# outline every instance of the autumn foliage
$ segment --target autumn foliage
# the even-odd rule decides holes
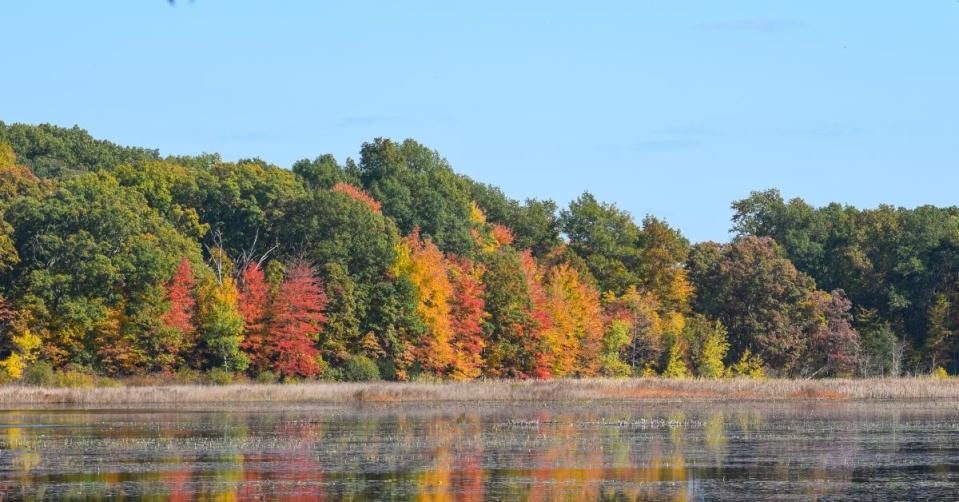
[[[194,280],[189,260],[185,258],[180,261],[167,288],[167,297],[170,305],[168,311],[163,317],[163,321],[167,327],[175,330],[184,335],[189,335],[194,331],[193,316],[196,309],[196,303],[193,296]]]
[[[453,360],[450,302],[453,292],[453,288],[448,275],[446,260],[442,252],[428,239],[421,239],[418,230],[414,230],[413,234],[403,239],[398,255],[397,272],[406,275],[416,288],[416,310],[425,327],[425,331],[415,346],[416,357],[422,366],[430,371],[441,375],[446,373]]]
[[[455,379],[471,379],[481,375],[484,362],[482,353],[486,345],[483,335],[483,324],[488,316],[484,309],[484,287],[482,281],[482,268],[476,264],[465,259],[454,259],[449,262],[449,271],[452,288],[452,295],[450,299],[450,318],[452,337],[450,341],[453,353],[449,376]]]
[[[290,267],[273,302],[269,337],[266,342],[267,347],[273,358],[275,367],[282,375],[291,376],[313,377],[321,373],[323,368],[320,353],[316,346],[325,318],[323,312],[326,302],[326,296],[311,267],[304,263],[298,261]]]
[[[271,305],[270,291],[263,269],[254,262],[243,269],[240,278],[240,290],[238,300],[238,310],[244,321],[244,334],[242,347],[249,357],[251,366],[254,370],[263,371],[271,368],[271,362],[267,344],[269,337],[268,324]]]
[[[677,230],[652,215],[637,221],[627,212],[586,192],[563,208],[548,200],[513,200],[497,188],[457,174],[438,153],[411,140],[400,142],[379,138],[362,145],[359,157],[340,164],[330,155],[299,161],[287,170],[257,159],[227,162],[216,156],[161,158],[155,151],[125,148],[91,139],[81,131],[1,124],[0,163],[0,293],[9,301],[0,308],[0,361],[10,379],[37,360],[59,370],[80,365],[108,375],[205,372],[217,381],[245,378],[267,381],[321,378],[336,380],[521,378],[525,379],[652,376],[711,378],[721,377],[899,375],[907,365],[920,373],[941,366],[952,375],[959,369],[959,255],[955,241],[959,226],[953,210],[883,208],[872,212],[837,206],[817,209],[764,191],[734,205],[736,238],[727,243],[691,243]]]
[[[340,182],[334,185],[331,190],[337,192],[345,194],[351,198],[367,206],[372,212],[380,214],[381,212],[381,204],[368,194],[362,190],[350,184]]]

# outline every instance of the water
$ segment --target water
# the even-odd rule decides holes
[[[959,498],[959,409],[955,403],[793,403],[659,404],[601,403],[514,405],[413,404],[362,406],[249,405],[115,409],[0,409],[0,499],[65,498],[247,499],[260,497],[277,498],[380,500],[740,500],[749,496],[769,500]]]

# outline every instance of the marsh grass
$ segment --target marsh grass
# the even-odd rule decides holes
[[[375,382],[367,383],[306,383],[289,385],[267,384],[137,386],[106,388],[55,388],[16,386],[0,387],[0,404],[93,404],[190,403],[194,404],[235,402],[320,403],[395,402],[439,401],[466,402],[479,401],[498,402],[614,400],[661,401],[679,400],[691,401],[753,400],[758,401],[817,400],[938,400],[959,398],[959,379],[916,378],[799,380],[777,379],[731,379],[717,380],[639,378],[635,379],[569,379],[542,381],[489,380],[485,381],[428,383]]]

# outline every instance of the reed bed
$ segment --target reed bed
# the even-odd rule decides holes
[[[185,403],[190,404],[242,402],[323,403],[449,401],[469,402],[480,401],[534,402],[539,401],[635,400],[640,401],[711,401],[734,400],[777,401],[806,399],[813,400],[943,400],[959,398],[959,379],[918,378],[800,380],[780,379],[738,379],[716,380],[643,378],[631,379],[566,379],[543,381],[490,380],[484,381],[429,383],[402,383],[398,382],[273,384],[134,386],[106,388],[52,388],[17,386],[0,387],[0,404],[56,404],[103,405]]]

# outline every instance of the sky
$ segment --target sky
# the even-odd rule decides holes
[[[157,148],[163,155],[217,152],[229,160],[256,156],[286,168],[299,159],[332,153],[340,160],[356,156],[362,143],[377,137],[412,138],[442,153],[457,171],[498,186],[513,198],[550,198],[563,206],[586,190],[640,218],[648,213],[665,219],[693,241],[729,239],[730,202],[771,187],[818,205],[835,201],[868,208],[883,203],[905,206],[956,204],[959,182],[959,6],[955,0],[924,0],[920,2],[687,0],[637,1],[348,1],[183,0],[171,6],[166,0],[35,1],[6,2],[0,15],[3,72],[0,76],[0,121],[82,126],[95,136],[121,144]]]

